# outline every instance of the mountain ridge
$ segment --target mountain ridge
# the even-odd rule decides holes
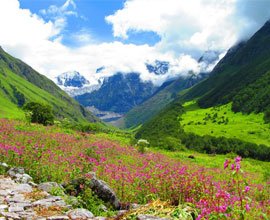
[[[12,109],[9,110],[12,111],[12,110],[22,116],[22,111],[18,108],[23,105],[27,102],[33,101],[51,105],[53,109],[55,116],[60,119],[67,118],[73,121],[79,122],[96,121],[98,120],[88,111],[81,106],[76,101],[71,98],[63,91],[52,81],[44,76],[40,74],[31,67],[20,60],[11,56],[7,53],[1,48],[0,51],[0,91],[2,94],[2,99],[0,104],[3,106],[8,104]],[[4,113],[8,115],[8,112]]]

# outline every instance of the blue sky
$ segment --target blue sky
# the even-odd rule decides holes
[[[115,40],[117,40],[127,44],[132,43],[137,45],[146,44],[153,45],[159,41],[160,37],[154,32],[150,31],[130,32],[130,35],[128,39],[124,39],[117,37],[113,37],[112,26],[105,21],[105,17],[115,13],[119,9],[123,8],[125,0],[76,0],[76,9],[73,8],[79,16],[69,16],[67,19],[67,25],[65,28],[63,36],[63,44],[69,46],[74,47],[78,46],[72,38],[74,33],[82,32],[90,34],[94,41],[99,42],[112,42]],[[48,21],[52,18],[49,16],[44,16],[40,11],[44,9],[48,9],[52,5],[59,7],[63,5],[67,0],[19,0],[22,8],[29,9],[43,18],[44,20]]]
[[[198,59],[208,51],[214,51],[220,54],[219,59],[224,55],[229,48],[239,41],[246,40],[260,28],[270,17],[270,0],[252,0],[153,0],[0,0],[0,27],[1,31],[0,38],[0,45],[10,54],[22,60],[44,75],[53,80],[61,73],[69,71],[78,71],[94,84],[101,78],[107,77],[119,72],[126,73],[135,72],[139,73],[142,80],[160,84],[167,79],[185,75],[190,71],[197,73],[204,71],[211,71],[215,63],[208,67],[206,63],[198,63]],[[153,63],[157,60],[170,62],[170,67],[167,74],[158,76],[147,71],[146,63]],[[101,72],[96,73],[96,68],[105,67]]]

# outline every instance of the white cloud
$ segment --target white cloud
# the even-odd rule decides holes
[[[71,70],[77,70],[93,82],[100,77],[110,76],[116,72],[140,72],[142,80],[151,80],[158,84],[170,77],[174,77],[180,74],[184,74],[191,70],[198,72],[202,69],[210,68],[197,63],[197,58],[206,50],[213,49],[222,51],[226,50],[240,38],[249,36],[262,25],[269,13],[270,1],[256,1],[261,3],[255,7],[247,6],[255,1],[237,0],[149,0],[128,0],[125,4],[124,8],[118,11],[113,15],[107,17],[107,21],[113,25],[114,35],[118,37],[128,38],[129,32],[152,31],[161,36],[161,41],[155,46],[127,44],[116,41],[109,43],[98,43],[94,41],[90,33],[84,30],[73,35],[73,40],[79,42],[80,47],[70,48],[62,44],[62,34],[66,24],[68,16],[77,16],[75,0],[67,0],[65,4],[59,7],[53,6],[40,12],[51,21],[46,22],[42,18],[26,9],[21,9],[18,0],[0,0],[0,7],[0,45],[10,53],[26,62],[41,73],[52,79],[59,74]],[[163,76],[158,76],[148,73],[145,66],[145,62],[152,62],[156,60],[170,61],[172,67],[170,73]],[[96,69],[102,66],[106,67],[101,73],[95,73]],[[252,9],[261,10],[256,14]]]
[[[267,20],[270,18],[270,1],[266,0],[261,0],[257,1],[251,0],[168,0],[127,0],[123,8],[112,15],[106,17],[107,22],[112,24],[114,36],[126,39],[130,32],[153,31],[160,35],[162,41],[156,47],[162,52],[171,51],[175,53],[186,53],[195,56],[206,50],[226,50],[241,38],[247,38]]]

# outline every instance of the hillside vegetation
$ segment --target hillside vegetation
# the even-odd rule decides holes
[[[142,124],[148,120],[155,115],[167,105],[174,100],[179,92],[185,89],[189,88],[206,78],[209,74],[201,74],[197,75],[190,73],[192,74],[184,78],[185,77],[180,77],[177,79],[164,85],[164,87],[161,87],[160,90],[155,93],[152,97],[148,99],[140,105],[136,106],[129,111],[121,121],[124,121],[121,126],[122,127],[130,128]]]
[[[1,117],[12,118],[22,118],[23,113],[20,108],[26,103],[31,101],[38,102],[50,105],[53,109],[54,115],[59,119],[67,118],[73,121],[79,122],[94,121],[96,120],[94,116],[77,103],[51,81],[38,73],[18,59],[14,58],[5,52],[0,47],[0,95]]]
[[[189,132],[194,133],[201,136],[205,135],[209,135],[217,137],[237,138],[241,140],[257,144],[262,144],[270,146],[270,124],[265,124],[263,119],[264,115],[262,114],[257,114],[253,113],[248,115],[241,113],[234,113],[231,109],[231,104],[224,105],[220,106],[203,109],[198,106],[196,102],[189,102],[184,104],[185,113],[181,115],[180,123],[183,128],[185,132]]]
[[[269,177],[269,173],[262,174],[269,169],[269,163],[258,162],[251,160],[242,160],[239,156],[234,160],[234,155],[212,157],[205,155],[195,154],[195,159],[187,159],[187,152],[172,153],[147,151],[143,154],[133,147],[120,143],[129,143],[128,137],[114,134],[103,134],[101,139],[98,134],[79,133],[71,130],[55,127],[46,127],[38,125],[31,125],[9,120],[0,119],[0,160],[14,166],[24,167],[29,174],[38,182],[50,181],[65,182],[76,179],[91,178],[86,174],[90,171],[96,172],[97,176],[108,183],[115,191],[122,204],[138,203],[163,204],[157,201],[167,201],[171,211],[167,213],[165,204],[159,217],[166,217],[172,219],[193,219],[190,214],[196,218],[200,216],[203,219],[228,219],[242,219],[239,217],[244,215],[244,219],[256,219],[269,216],[270,212],[268,203],[270,194],[266,182]],[[134,219],[136,213],[127,213],[126,219]],[[84,207],[94,209],[93,205],[85,200]],[[237,167],[232,169],[223,169],[223,159],[227,159],[224,166]],[[152,206],[152,213],[157,213],[157,207]],[[202,165],[202,162],[213,161],[206,166]],[[240,168],[248,171],[243,174]],[[86,190],[82,185],[81,190]],[[212,163],[215,159],[216,163]]]
[[[211,73],[209,78],[187,90],[180,92],[176,100],[139,128],[136,136],[139,138],[144,138],[150,141],[153,146],[164,148],[168,148],[156,140],[162,139],[166,139],[175,147],[170,147],[172,150],[184,147],[198,151],[213,154],[225,154],[231,152],[236,153],[244,157],[250,157],[262,160],[270,161],[270,134],[269,130],[270,106],[269,92],[270,88],[269,78],[270,62],[270,22],[267,22],[251,39],[232,48],[228,52],[222,60],[217,65]],[[174,128],[175,132],[166,131],[168,127]],[[164,119],[168,123],[159,122]],[[192,102],[187,103],[187,99]]]
[[[191,100],[195,98],[199,98],[198,103],[200,107],[210,107],[231,102],[235,112],[240,111],[246,113],[256,112],[256,113],[269,111],[270,105],[270,100],[269,96],[270,86],[269,80],[270,60],[270,23],[269,21],[246,42],[241,43],[230,49],[226,55],[217,65],[212,72],[210,77],[190,90],[181,97],[182,100]]]

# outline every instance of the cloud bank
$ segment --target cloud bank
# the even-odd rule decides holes
[[[196,61],[205,51],[214,50],[222,53],[238,41],[248,38],[270,18],[270,1],[264,0],[258,1],[236,0],[146,0],[127,0],[123,8],[105,18],[107,23],[111,25],[116,40],[112,42],[97,43],[92,39],[90,34],[84,31],[74,34],[73,39],[79,42],[78,48],[70,48],[62,43],[62,39],[69,16],[81,17],[76,10],[76,0],[67,0],[64,5],[59,7],[52,5],[47,9],[41,10],[40,14],[47,17],[46,21],[40,16],[20,7],[19,0],[0,0],[0,7],[0,45],[11,54],[21,59],[43,74],[52,79],[61,73],[74,70],[78,71],[86,77],[90,82],[94,83],[101,77],[110,76],[117,72],[140,72],[142,80],[151,80],[158,85],[168,78],[184,74],[191,70],[197,73],[204,69],[212,70],[213,66],[206,67]],[[133,32],[153,31],[159,35],[161,40],[153,46],[122,43],[120,39],[127,39]],[[154,62],[155,60],[170,61],[171,68],[168,74],[163,76],[157,76],[148,72],[145,66],[146,62]],[[96,69],[103,66],[107,68],[96,74]]]

